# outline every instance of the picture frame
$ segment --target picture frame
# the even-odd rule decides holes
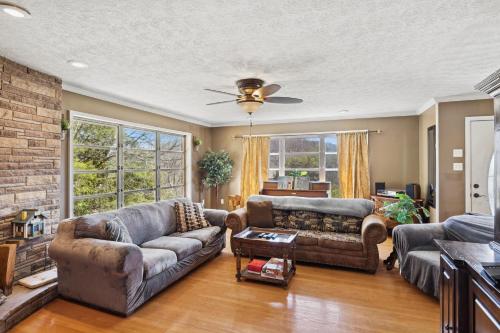
[[[293,177],[287,176],[281,176],[279,177],[278,178],[278,189],[292,189],[293,179]]]
[[[308,176],[298,176],[300,177],[295,177],[294,189],[299,190],[309,190],[310,184],[310,177]]]

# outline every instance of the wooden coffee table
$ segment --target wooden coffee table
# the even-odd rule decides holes
[[[236,280],[240,282],[242,278],[281,285],[286,288],[296,271],[296,262],[295,258],[296,240],[298,232],[294,231],[269,229],[250,227],[233,236],[233,243],[235,248],[236,260]],[[254,255],[279,258],[284,259],[284,265],[283,280],[269,278],[260,276],[259,274],[249,273],[246,268],[241,269],[241,256],[243,252],[248,253],[250,261],[253,259]],[[257,235],[263,233],[274,233],[278,235],[275,239],[268,239],[258,238]],[[288,260],[292,259],[292,267],[288,272]]]

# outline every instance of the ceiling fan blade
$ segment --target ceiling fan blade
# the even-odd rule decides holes
[[[227,101],[216,102],[205,104],[208,105],[213,105],[226,103],[235,102],[238,100],[229,100]]]
[[[224,94],[228,95],[235,96],[239,97],[240,95],[235,94],[222,91],[211,89],[209,89],[205,88],[204,90],[212,92]]]
[[[253,95],[259,97],[264,97],[269,96],[275,93],[281,89],[281,86],[277,84],[272,84],[265,86],[258,89],[253,92]]]
[[[303,100],[298,98],[284,97],[268,97],[264,99],[266,103],[267,102],[272,103],[291,104],[302,103],[303,101]]]

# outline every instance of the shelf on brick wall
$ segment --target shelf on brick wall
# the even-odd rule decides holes
[[[22,278],[55,267],[54,262],[48,257],[48,247],[55,235],[44,235],[39,237],[30,239],[21,239],[11,238],[5,241],[9,244],[17,244],[16,255],[16,259],[14,281],[17,281]]]

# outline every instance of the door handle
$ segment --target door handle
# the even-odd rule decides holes
[[[477,193],[474,193],[473,196],[474,198],[485,197],[487,196],[485,195],[481,195]]]

